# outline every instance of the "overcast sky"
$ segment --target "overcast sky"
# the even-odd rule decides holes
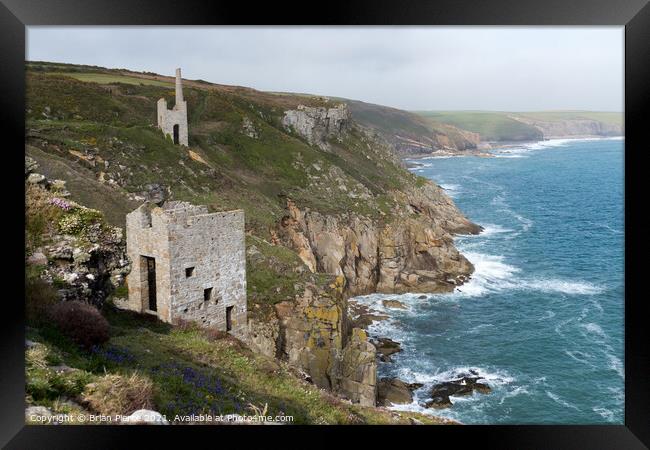
[[[176,67],[182,68],[184,78],[253,87],[261,90],[298,92],[350,98],[410,110],[493,110],[514,111],[564,109],[623,111],[623,27],[241,27],[33,27],[27,31],[27,59],[95,65],[172,75]]]

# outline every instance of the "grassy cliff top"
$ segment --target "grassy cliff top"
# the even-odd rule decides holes
[[[300,106],[335,106],[338,102],[320,97],[260,92],[249,88],[213,84],[200,80],[184,80],[184,97],[188,104],[189,149],[174,145],[156,128],[156,102],[161,97],[174,104],[173,77],[115,69],[29,61],[27,65],[27,154],[36,159],[48,177],[67,179],[73,199],[104,212],[110,222],[122,226],[124,215],[136,205],[147,184],[158,183],[169,187],[174,199],[207,205],[213,210],[244,208],[247,220],[247,229],[262,233],[282,216],[287,197],[294,199],[298,205],[327,213],[353,213],[384,218],[391,210],[391,191],[414,187],[419,181],[396,161],[389,148],[373,140],[361,129],[354,126],[341,142],[332,142],[329,152],[308,144],[304,139],[283,127],[281,121],[285,111]],[[244,131],[248,123],[255,130],[256,138]]]
[[[425,111],[416,112],[426,120],[445,123],[459,128],[478,133],[483,141],[533,140],[542,138],[542,133],[534,127],[520,122],[510,117],[508,113],[476,111],[451,111],[447,112]]]
[[[537,121],[547,121],[551,122],[582,119],[598,121],[609,125],[622,126],[623,114],[615,112],[581,111],[554,111],[520,112],[480,111],[414,111],[414,113],[433,123],[445,123],[466,130],[479,133],[483,141],[521,141],[543,139],[542,132],[532,125],[525,123],[517,119]]]

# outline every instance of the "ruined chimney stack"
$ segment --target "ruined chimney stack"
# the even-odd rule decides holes
[[[159,99],[157,103],[157,107],[158,127],[162,130],[164,134],[172,138],[174,144],[188,146],[187,105],[183,98],[181,69],[177,67],[175,77],[175,104],[171,110],[167,108],[167,101],[163,98]]]
[[[182,83],[181,78],[181,69],[177,67],[176,72],[176,80],[175,89],[176,101],[176,105],[180,105],[183,101]]]

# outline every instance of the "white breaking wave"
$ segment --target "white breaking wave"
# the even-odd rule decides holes
[[[557,403],[568,408],[572,408],[578,410],[579,410],[579,408],[572,404],[561,399],[560,397],[553,393],[549,391],[545,391],[548,397],[555,401]]]
[[[407,368],[401,369],[398,374],[399,378],[411,382],[424,383],[423,387],[413,392],[413,401],[408,404],[397,404],[389,406],[389,410],[418,412],[424,414],[447,418],[463,422],[464,417],[472,417],[472,423],[490,423],[493,419],[485,412],[486,400],[494,401],[500,398],[499,404],[503,404],[504,400],[516,396],[529,394],[525,386],[517,386],[514,377],[501,370],[487,369],[478,367],[454,367],[454,368],[433,374],[427,373],[425,374],[411,371]],[[432,385],[456,378],[461,373],[468,373],[470,369],[478,372],[478,376],[492,388],[489,398],[479,393],[461,397],[450,396],[450,400],[457,406],[444,409],[427,408],[422,405],[430,399],[430,392]],[[460,404],[465,405],[459,409]],[[506,419],[506,415],[501,418]]]
[[[593,368],[594,368],[598,367],[591,362],[588,360],[593,358],[593,355],[579,351],[571,351],[565,350],[565,354],[566,354],[574,360],[587,365]]]
[[[533,280],[522,280],[522,287],[529,290],[553,293],[594,295],[601,293],[605,290],[602,287],[594,285],[590,283],[578,281],[570,281],[558,279],[537,279]]]
[[[492,152],[495,157],[500,158],[523,158],[528,157],[527,153],[538,150],[559,148],[564,147],[573,142],[609,140],[624,140],[624,136],[618,136],[614,137],[574,138],[551,139],[529,143],[524,143],[520,145],[514,145],[510,147],[506,147],[501,149],[494,149]]]
[[[497,158],[526,158],[527,156],[520,154],[498,154],[494,156]]]
[[[489,370],[481,367],[461,366],[456,366],[446,370],[438,370],[433,372],[423,373],[414,372],[406,367],[400,368],[400,378],[410,382],[416,382],[425,384],[432,384],[458,379],[460,375],[472,374],[470,371],[474,371],[478,374],[472,376],[477,376],[488,383],[491,387],[505,385],[515,382],[515,378],[510,375],[506,372],[501,370]]]
[[[461,190],[461,186],[458,184],[448,184],[444,183],[446,184],[440,184],[440,187],[444,189],[449,196],[453,198],[456,198]]]
[[[548,140],[540,141],[533,143],[525,145],[524,147],[532,150],[538,150],[548,148],[562,147],[572,142],[578,141],[580,139],[550,139]]]
[[[513,390],[505,393],[505,395],[500,399],[499,404],[503,404],[506,399],[511,398],[517,396],[521,394],[530,394],[528,390],[523,386],[519,386]]]
[[[504,257],[471,252],[465,252],[464,255],[475,267],[475,271],[471,276],[470,281],[455,289],[455,293],[471,297],[482,296],[491,292],[495,292],[516,287],[514,275],[520,271],[519,268],[503,263]]]
[[[483,237],[491,236],[497,234],[507,233],[514,232],[514,230],[507,228],[501,226],[496,224],[482,224],[483,230],[479,235]]]
[[[462,252],[475,267],[475,271],[468,282],[455,289],[455,294],[465,297],[474,297],[507,290],[526,290],[550,293],[558,293],[572,295],[593,295],[603,292],[604,288],[582,281],[573,281],[551,278],[536,278],[528,279],[524,277],[518,278],[517,274],[522,270],[504,262],[505,257],[472,252]]]
[[[615,422],[615,413],[612,411],[606,408],[600,407],[596,407],[592,408],[592,410],[599,415],[609,422]]]
[[[620,377],[623,378],[625,377],[623,364],[619,358],[611,354],[607,354],[608,360],[608,367],[613,370],[617,372]]]
[[[592,323],[589,323],[582,325],[588,332],[595,334],[604,339],[608,337],[607,336],[600,326],[598,324]]]

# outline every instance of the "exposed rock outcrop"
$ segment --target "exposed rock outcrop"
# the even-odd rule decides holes
[[[382,301],[383,306],[387,308],[396,309],[407,309],[407,308],[403,303],[398,300],[394,299],[387,299]]]
[[[439,124],[440,130],[435,130],[425,135],[412,135],[406,136],[397,134],[390,136],[385,136],[395,149],[398,155],[404,156],[415,155],[423,155],[438,151],[459,152],[475,152],[479,148],[480,142],[480,134],[464,130],[448,125]]]
[[[476,152],[480,143],[480,135],[451,125],[433,121],[414,113],[393,108],[354,100],[346,100],[355,122],[375,132],[393,148],[395,154],[400,156],[423,155],[439,151],[452,152]]]
[[[407,404],[412,402],[413,398],[413,391],[423,386],[422,384],[416,383],[407,383],[397,378],[383,378],[378,382],[377,399],[378,405],[389,406],[393,404]]]
[[[276,315],[272,314],[264,320],[260,320],[256,318],[249,318],[248,323],[248,344],[258,352],[268,357],[273,358],[280,357],[279,350],[281,345],[279,341],[280,335],[280,330],[279,321]]]
[[[380,337],[373,341],[373,344],[376,348],[378,353],[385,356],[389,356],[396,353],[402,351],[401,347],[399,342],[393,341],[392,339],[385,337]]]
[[[286,128],[291,129],[298,134],[306,139],[310,144],[315,145],[324,150],[328,150],[329,146],[328,139],[332,139],[341,140],[344,135],[351,127],[351,118],[349,110],[346,104],[340,104],[332,108],[320,107],[311,107],[299,105],[297,109],[285,111],[282,123]]]
[[[481,228],[467,220],[440,188],[431,182],[417,188],[392,193],[400,206],[383,220],[354,214],[329,215],[301,208],[291,199],[287,199],[286,213],[272,234],[277,241],[296,251],[306,268],[312,272],[336,277],[336,281],[326,289],[316,284],[307,286],[295,300],[279,302],[274,307],[273,317],[265,321],[251,321],[251,341],[258,350],[269,356],[274,355],[305,371],[316,385],[339,393],[355,402],[374,405],[377,387],[376,378],[377,353],[384,360],[390,360],[390,354],[399,351],[399,344],[386,340],[372,344],[363,330],[353,327],[346,300],[348,296],[374,292],[435,292],[448,291],[467,280],[473,270],[472,264],[453,247],[453,233],[478,233]]]
[[[272,315],[264,320],[249,320],[249,337],[251,346],[265,355],[279,358],[304,371],[315,385],[335,392],[363,405],[374,405],[376,385],[376,352],[365,331],[351,327],[347,311],[347,301],[343,293],[344,278],[339,276],[330,284],[325,286],[311,283],[301,288],[301,294],[296,296],[295,301],[286,301],[275,304]]]
[[[396,293],[411,292],[436,292],[449,291],[466,281],[474,269],[472,264],[453,247],[452,233],[478,233],[481,228],[466,219],[438,186],[428,183],[420,189],[404,193],[394,193],[403,209],[395,211],[390,223],[356,215],[328,215],[301,209],[291,200],[287,200],[287,214],[278,226],[278,235],[285,245],[295,250],[311,271],[345,276],[347,294],[356,295],[374,292]]]
[[[64,300],[81,300],[99,305],[118,287],[123,284],[125,275],[130,271],[130,263],[126,254],[126,243],[120,228],[107,225],[98,211],[90,209],[71,201],[61,198],[61,184],[44,179],[43,183],[30,186],[29,177],[40,174],[34,172],[39,166],[30,158],[26,156],[26,212],[28,220],[38,223],[39,217],[55,218],[56,222],[44,228],[38,239],[39,246],[35,248],[28,243],[28,252],[25,264],[39,267],[39,277],[57,287],[59,297]]]
[[[462,396],[471,395],[475,392],[486,394],[491,392],[491,388],[486,383],[478,381],[483,378],[477,375],[479,373],[471,369],[469,374],[460,374],[454,379],[434,385],[431,389],[431,399],[423,405],[428,408],[445,408],[453,405],[449,396]]]
[[[368,336],[364,330],[355,327],[347,344],[344,348],[341,365],[341,382],[340,391],[347,397],[354,402],[358,402],[363,406],[375,406],[377,394],[376,378],[377,374],[376,354],[374,346],[368,340]]]

